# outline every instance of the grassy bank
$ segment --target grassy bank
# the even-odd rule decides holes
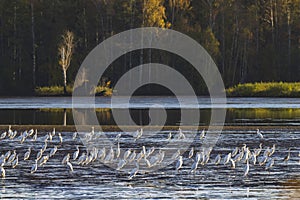
[[[38,96],[65,96],[63,88],[63,86],[52,86],[48,87],[39,87],[35,89],[35,94]],[[103,96],[111,96],[112,94],[112,88],[103,86],[98,86],[95,90],[96,95]],[[68,96],[72,95],[73,87],[74,86],[67,86],[67,96]]]
[[[261,82],[259,83],[253,83],[239,84],[233,87],[227,89],[226,92],[228,97],[300,97],[300,82],[291,83],[283,82]]]

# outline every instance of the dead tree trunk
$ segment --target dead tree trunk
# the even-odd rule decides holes
[[[74,41],[74,35],[72,32],[68,31],[61,37],[63,38],[63,42],[62,43],[59,47],[59,52],[60,58],[59,63],[62,68],[63,72],[64,83],[63,88],[64,86],[64,94],[67,94],[67,71],[70,65],[71,60],[73,52],[74,46],[73,39]]]

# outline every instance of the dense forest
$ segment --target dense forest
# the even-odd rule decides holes
[[[62,35],[68,30],[74,34],[74,53],[67,74],[67,79],[69,84],[73,83],[78,69],[86,55],[98,44],[110,36],[132,28],[154,26],[176,30],[188,35],[200,43],[212,56],[218,66],[227,87],[240,83],[267,81],[300,81],[300,0],[143,0],[0,0],[0,93],[5,95],[12,94],[16,95],[33,94],[34,88],[41,86],[63,85],[63,71],[59,63],[59,55],[58,50],[62,40]],[[112,86],[124,72],[140,64],[152,61],[164,63],[177,69],[187,76],[199,94],[203,91],[203,83],[198,76],[193,76],[193,69],[183,60],[167,52],[156,52],[155,50],[150,54],[143,52],[132,52],[123,56],[113,63],[106,74],[106,79],[111,81]],[[139,53],[143,53],[144,59],[140,59]]]

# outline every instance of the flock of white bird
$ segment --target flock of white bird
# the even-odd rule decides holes
[[[234,169],[238,163],[244,165],[243,175],[248,176],[251,165],[257,165],[261,166],[266,170],[271,170],[275,163],[275,161],[287,163],[291,156],[291,147],[285,157],[275,157],[274,154],[276,151],[276,143],[271,147],[263,147],[261,142],[258,147],[252,150],[245,144],[240,147],[236,147],[230,152],[224,155],[217,154],[215,158],[211,158],[212,147],[207,150],[197,151],[192,146],[186,153],[182,152],[178,149],[172,156],[172,160],[175,165],[176,172],[182,170],[183,166],[188,167],[188,163],[192,163],[190,166],[189,173],[195,173],[198,168],[207,164],[227,166]],[[120,143],[121,133],[114,138],[117,147],[104,148],[99,149],[95,146],[90,150],[83,150],[77,145],[75,150],[71,153],[66,153],[60,163],[66,167],[71,174],[74,170],[72,165],[84,166],[92,163],[96,161],[100,161],[105,164],[115,162],[117,171],[124,169],[126,165],[135,166],[130,168],[128,178],[131,179],[139,173],[141,162],[150,169],[163,163],[166,156],[164,150],[153,147],[147,149],[144,145],[140,150],[129,148],[121,153]],[[38,136],[38,131],[33,129],[19,133],[12,130],[10,126],[9,129],[0,135],[0,142],[8,140],[22,144],[26,141],[30,146],[24,154],[18,153],[16,149],[9,150],[6,152],[0,152],[0,177],[5,178],[6,176],[5,169],[9,167],[13,168],[17,168],[19,164],[19,159],[26,161],[32,160],[33,164],[30,169],[30,173],[35,173],[39,168],[44,166],[51,158],[55,157],[58,151],[63,150],[62,146],[65,141],[61,134],[56,132],[54,128],[52,132]],[[166,135],[165,141],[178,140],[185,140],[186,136],[180,128],[176,133],[170,133]],[[133,144],[143,136],[143,128],[132,133],[133,138],[132,140]],[[85,139],[92,140],[95,132],[93,127],[91,132],[86,134]],[[207,131],[203,130],[198,137],[201,141],[206,137]],[[261,140],[265,140],[261,131],[257,129],[257,137]],[[35,146],[37,140],[44,142],[42,146]],[[75,141],[78,137],[76,131],[71,139]],[[297,156],[300,157],[300,151]]]

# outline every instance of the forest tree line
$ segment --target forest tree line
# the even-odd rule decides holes
[[[269,81],[286,81],[291,82],[300,81],[300,0],[158,0],[0,0],[0,94],[32,94],[35,88],[39,86],[48,86],[63,85],[63,71],[59,64],[59,56],[58,49],[65,31],[70,30],[74,35],[74,53],[67,74],[68,83],[73,84],[77,72],[83,60],[91,50],[104,40],[113,35],[132,28],[155,26],[179,31],[188,35],[201,44],[210,54],[218,66],[226,87],[239,83]],[[193,69],[183,60],[169,53],[146,50],[132,52],[125,55],[112,64],[106,74],[107,78],[113,85],[123,73],[135,66],[152,61],[160,62],[172,66],[186,75],[199,94],[203,91],[203,83],[198,76],[193,76]]]

